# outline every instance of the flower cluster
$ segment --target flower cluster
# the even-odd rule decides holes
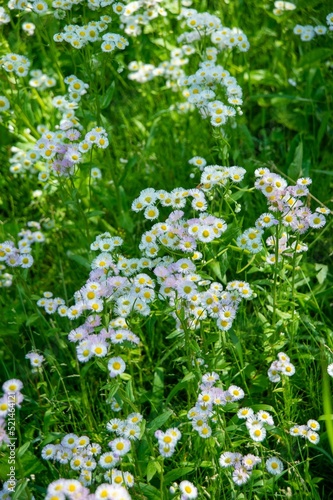
[[[150,21],[160,16],[166,17],[167,13],[166,10],[161,6],[162,0],[136,0],[125,5],[119,2],[112,5],[112,7],[114,12],[119,15],[122,26],[126,34],[130,36],[137,36],[141,34],[143,27],[149,25]]]
[[[192,75],[180,78],[178,82],[181,87],[185,86],[186,88],[183,93],[189,103],[195,106],[199,111],[203,118],[209,117],[212,126],[219,127],[225,124],[230,117],[234,117],[237,111],[241,111],[239,107],[243,102],[242,97],[242,89],[237,83],[236,79],[230,75],[229,71],[225,70],[221,65],[216,65],[213,61],[204,62],[200,63],[199,69]],[[227,101],[227,105],[219,99],[217,92],[224,86]],[[234,107],[237,106],[237,110]]]
[[[5,288],[12,286],[13,279],[13,275],[7,272],[6,271],[6,266],[2,264],[0,264],[0,288],[4,287]],[[0,252],[1,254],[1,249]]]
[[[212,429],[209,424],[211,419],[213,423],[216,419],[214,409],[216,407],[224,407],[229,403],[236,402],[244,398],[244,391],[239,387],[235,385],[231,385],[227,390],[224,390],[220,387],[216,387],[215,384],[219,382],[219,377],[217,373],[213,372],[211,373],[207,373],[202,376],[202,382],[200,386],[200,391],[195,406],[188,411],[187,416],[191,422],[192,428],[197,431],[200,437],[205,438],[209,438],[212,433]]]
[[[179,19],[184,21],[186,25],[190,30],[183,33],[178,39],[179,44],[183,41],[184,45],[171,51],[171,58],[169,62],[165,61],[157,67],[132,60],[129,66],[130,73],[129,78],[142,83],[160,75],[167,79],[167,85],[174,88],[177,81],[179,87],[185,87],[183,94],[187,99],[189,105],[196,107],[203,118],[209,117],[212,125],[216,127],[224,125],[230,117],[235,116],[237,112],[241,113],[239,106],[243,103],[242,98],[242,90],[235,78],[231,76],[229,72],[217,63],[218,54],[223,50],[237,48],[241,51],[247,51],[249,47],[247,37],[241,30],[223,27],[219,18],[208,13],[199,13],[194,9],[182,8]],[[189,56],[197,51],[193,44],[204,37],[208,38],[213,45],[206,48],[198,68],[196,72],[190,75],[186,75],[182,67],[189,62]],[[220,96],[221,88],[223,88],[227,104],[222,101]]]
[[[69,42],[73,48],[80,49],[90,42],[94,42],[101,39],[101,33],[106,30],[111,22],[111,17],[103,15],[99,21],[92,21],[87,24],[82,26],[78,25],[72,25],[70,24],[65,26],[63,32],[57,33],[53,37],[56,42]],[[115,33],[107,33],[102,36],[102,43],[101,48],[103,52],[111,52],[117,48],[123,50],[128,44],[128,40],[124,37]]]
[[[143,419],[143,416],[139,413],[130,413],[125,420],[117,418],[112,419],[107,423],[106,428],[109,432],[115,433],[119,437],[131,441],[138,440],[141,434],[140,423]]]
[[[0,65],[6,72],[10,73],[14,73],[18,76],[24,77],[28,74],[30,65],[30,61],[24,56],[14,53],[10,53],[3,56],[0,60]]]
[[[189,329],[197,329],[206,318],[215,318],[218,329],[226,331],[230,329],[242,299],[251,299],[253,292],[248,283],[236,280],[228,283],[225,290],[220,283],[206,279],[202,279],[194,261],[201,259],[202,253],[198,250],[204,244],[221,237],[226,228],[225,221],[206,212],[208,205],[204,191],[212,191],[214,187],[224,185],[231,181],[239,182],[243,178],[244,169],[237,167],[208,166],[203,169],[202,177],[203,189],[189,189],[177,188],[171,192],[148,189],[144,190],[131,206],[135,212],[143,211],[147,219],[155,219],[159,213],[157,206],[158,201],[164,207],[171,207],[175,209],[164,222],[154,224],[151,229],[143,234],[139,248],[146,257],[138,259],[126,257],[118,252],[123,242],[120,237],[112,237],[109,232],[99,235],[90,247],[100,252],[92,262],[90,275],[85,285],[74,294],[75,304],[70,307],[65,306],[62,299],[54,298],[47,291],[37,305],[44,307],[47,313],[58,313],[72,320],[79,317],[86,311],[92,314],[82,326],[70,333],[69,340],[78,342],[77,351],[79,361],[88,361],[92,356],[103,357],[108,354],[108,342],[122,344],[125,340],[137,346],[139,339],[127,329],[126,318],[132,314],[149,316],[152,303],[158,299],[168,301],[173,310],[172,314],[181,332],[185,323]],[[105,307],[112,308],[115,317],[107,328],[100,328],[101,318],[95,315],[104,311]],[[110,377],[115,376],[125,370],[125,362],[118,357],[109,361]],[[199,212],[198,217],[185,219],[185,212],[179,209],[184,208],[189,200],[191,209]],[[165,250],[183,252],[185,257],[177,259],[171,256],[165,255]],[[184,320],[180,322],[179,315],[182,310],[184,314]],[[162,249],[165,256],[158,256]],[[98,333],[93,331],[98,327]]]
[[[33,70],[29,73],[32,78],[29,81],[29,85],[34,88],[37,88],[42,91],[43,90],[54,87],[56,84],[56,79],[45,74],[40,70]]]
[[[199,13],[195,8],[182,8],[182,9],[178,19],[183,20],[186,26],[190,30],[185,32],[178,38],[178,42],[192,43],[201,39],[204,37],[209,37],[214,46],[218,47],[220,51],[226,48],[231,48],[236,47],[241,51],[248,51],[249,45],[246,35],[240,30],[235,28],[231,29],[223,26],[219,18],[218,17],[207,12]]]
[[[59,176],[67,176],[72,174],[76,165],[82,161],[82,155],[90,151],[95,144],[98,149],[104,149],[108,147],[109,143],[106,131],[103,127],[95,127],[85,134],[84,138],[80,141],[82,127],[75,115],[75,109],[82,97],[87,91],[88,85],[73,74],[63,79],[68,86],[68,96],[55,96],[52,101],[53,105],[63,114],[60,123],[60,131],[52,131],[43,126],[39,126],[38,130],[42,133],[41,138],[37,141],[32,150],[27,153],[30,170],[38,161],[43,163],[39,176],[39,180],[43,182],[49,180],[50,170]],[[21,163],[17,164],[17,158],[15,164],[16,167],[15,172],[20,171],[22,167]]]
[[[271,172],[266,168],[260,168],[255,171],[256,178],[255,187],[263,193],[267,200],[269,212],[260,215],[253,228],[249,228],[238,237],[237,242],[238,246],[249,251],[254,254],[260,252],[263,248],[262,240],[265,229],[280,224],[286,228],[286,232],[283,233],[277,242],[274,236],[269,237],[266,241],[267,245],[275,247],[278,242],[278,253],[287,256],[291,256],[294,252],[299,253],[307,250],[307,246],[299,243],[299,235],[303,234],[310,228],[320,228],[324,226],[326,222],[325,215],[331,212],[325,207],[318,207],[314,213],[302,202],[300,198],[308,196],[309,192],[307,185],[311,184],[311,179],[307,178],[299,178],[294,186],[288,186],[287,182],[279,175]],[[276,253],[267,255],[266,261],[271,264],[276,263]],[[288,234],[291,230],[295,235]]]
[[[326,34],[328,30],[331,31],[333,30],[333,12],[327,15],[326,20],[327,26],[323,25],[317,25],[315,26],[311,25],[307,25],[303,26],[298,24],[293,28],[293,33],[299,36],[302,41],[311,41],[315,36],[324,35]]]
[[[12,174],[17,174],[24,175],[27,173],[35,174],[33,173],[39,172],[39,166],[38,161],[40,156],[39,156],[38,152],[34,150],[34,144],[30,144],[30,148],[24,150],[15,146],[11,148],[12,156],[9,160],[10,165],[9,170]],[[37,131],[41,131],[44,127],[37,126]]]
[[[159,451],[160,455],[164,457],[170,457],[174,454],[176,445],[181,438],[181,432],[176,428],[170,428],[165,431],[157,430],[154,434],[158,441]]]
[[[67,499],[72,500],[79,498],[93,500],[110,500],[114,499],[121,500],[131,500],[131,497],[124,486],[117,484],[102,484],[96,488],[95,493],[90,493],[89,489],[84,486],[80,481],[73,479],[70,480],[61,478],[52,482],[48,486],[47,492],[45,500],[63,500]]]
[[[47,314],[51,314],[53,313],[65,303],[65,302],[62,298],[58,297],[53,297],[53,293],[48,291],[43,293],[43,297],[37,301],[37,305],[44,308],[44,309]]]
[[[272,416],[268,411],[262,410],[256,413],[250,408],[245,407],[240,409],[237,414],[238,418],[245,420],[246,426],[249,432],[251,439],[256,442],[262,442],[266,437],[267,431],[274,426],[274,421]]]
[[[308,420],[306,425],[295,425],[290,428],[289,432],[291,436],[296,437],[301,437],[308,440],[311,443],[315,445],[319,443],[320,439],[318,432],[316,432],[320,430],[320,423],[315,420],[312,419]]]
[[[72,174],[76,165],[82,161],[82,155],[90,151],[95,144],[97,148],[104,149],[109,145],[107,134],[103,127],[95,127],[85,134],[84,138],[80,141],[82,127],[75,115],[75,111],[82,97],[90,86],[74,75],[70,75],[63,80],[68,86],[68,93],[64,96],[60,95],[52,98],[52,105],[61,112],[60,124],[55,132],[42,125],[37,125],[37,131],[42,135],[27,151],[17,148],[13,149],[14,154],[10,160],[10,171],[15,174],[28,172],[33,173],[38,172],[38,178],[41,182],[45,182],[49,179],[51,170],[58,176],[62,175],[66,176]],[[30,81],[31,85],[37,87],[37,82]],[[40,84],[45,75],[41,75]],[[53,80],[49,78],[49,85]]]
[[[23,387],[23,383],[19,380],[15,379],[11,379],[3,383],[2,388],[4,392],[3,396],[0,399],[0,445],[2,442],[6,443],[10,443],[10,436],[14,436],[15,422],[15,412],[14,407],[20,408],[24,397],[21,392]],[[6,422],[5,418],[8,418],[8,421]],[[9,437],[7,431],[9,431]]]
[[[296,9],[296,5],[293,3],[286,1],[280,0],[278,0],[274,2],[274,5],[273,14],[279,16],[283,15],[285,12],[289,12],[294,10]]]
[[[119,463],[121,459],[130,449],[130,439],[134,439],[132,434],[128,439],[121,437],[113,440],[109,444],[112,451],[103,453],[101,447],[98,443],[90,443],[90,439],[86,436],[78,436],[75,434],[71,433],[64,436],[59,445],[49,444],[42,449],[42,458],[49,461],[58,462],[61,464],[68,464],[73,471],[77,471],[79,475],[78,481],[86,487],[94,482],[93,471],[99,468],[104,472],[104,479],[110,483],[114,483],[118,485],[124,484],[129,487],[133,486],[134,482],[134,478],[129,472],[111,471]]]
[[[272,362],[268,370],[268,377],[271,382],[276,383],[280,382],[281,378],[280,374],[290,377],[295,374],[295,367],[290,361],[290,359],[285,353],[281,352],[277,355],[278,359]]]
[[[45,241],[45,235],[40,231],[41,227],[39,223],[34,221],[27,222],[28,229],[24,229],[18,233],[19,239],[17,246],[10,240],[0,243],[0,262],[4,262],[1,266],[1,272],[6,269],[5,265],[11,267],[30,268],[33,264],[34,260],[31,254],[33,243],[40,243]],[[11,276],[7,275],[0,279],[1,286],[11,286]],[[2,284],[4,278],[6,284]]]
[[[231,452],[227,451],[222,454],[219,459],[219,463],[222,468],[232,468],[232,479],[235,484],[239,486],[245,484],[250,479],[252,471],[257,464],[261,463],[261,459],[253,454],[248,454],[243,456],[241,453],[235,452]]]

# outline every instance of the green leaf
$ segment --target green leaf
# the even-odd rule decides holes
[[[328,272],[328,266],[323,264],[320,264],[316,263],[315,266],[315,270],[318,271],[316,277],[319,283],[319,284],[323,284],[326,279]]]
[[[115,88],[115,82],[113,81],[110,85],[106,91],[104,95],[99,97],[100,103],[100,108],[103,109],[107,108],[110,104],[112,100],[114,94]]]
[[[266,404],[258,404],[254,405],[251,405],[251,408],[256,412],[258,412],[260,410],[268,411],[269,412],[276,413],[275,408],[271,406]]]
[[[328,48],[319,48],[311,50],[309,53],[303,55],[300,60],[299,65],[301,66],[312,65],[322,60],[327,59],[333,55],[333,50]]]
[[[300,176],[302,171],[303,155],[303,144],[301,141],[296,148],[293,160],[288,169],[288,175],[294,180],[298,179]]]
[[[183,389],[187,387],[189,381],[195,379],[195,375],[192,373],[188,373],[171,391],[166,401],[166,404],[168,404],[175,395]]]
[[[30,480],[29,479],[25,479],[23,482],[19,482],[18,486],[17,484],[16,486],[14,495],[10,498],[12,498],[12,500],[24,500],[32,497],[30,495],[28,492],[25,492],[26,489]]]
[[[164,477],[164,483],[167,485],[177,480],[181,477],[193,471],[195,469],[192,467],[181,467],[173,470],[167,473]]]
[[[105,364],[106,363],[102,363],[104,362],[98,359],[96,359],[95,362],[98,367],[104,372],[108,372],[108,370]]]
[[[156,488],[150,485],[142,483],[139,483],[139,488],[140,492],[142,492],[148,500],[161,500],[161,496],[160,491]]]
[[[120,387],[120,384],[118,383],[113,384],[115,385],[108,385],[109,390],[107,402],[110,402],[112,397],[116,394]],[[102,388],[107,387],[105,386],[101,388],[104,389]]]
[[[173,411],[172,410],[168,410],[163,413],[154,419],[147,425],[147,429],[151,434],[153,433],[163,425],[170,417],[173,413]]]
[[[31,443],[29,440],[28,442],[24,443],[17,451],[17,455],[19,458],[23,456],[25,454],[29,447]]]
[[[329,111],[325,113],[324,113],[321,119],[321,123],[318,131],[317,138],[317,145],[320,146],[322,140],[327,129],[328,123],[330,119],[331,115],[331,112]]]
[[[26,452],[20,461],[20,464],[23,469],[26,476],[30,476],[28,475],[33,474],[39,473],[46,469],[46,468],[43,464],[34,454],[30,452]]]
[[[85,258],[79,255],[72,254],[71,252],[67,252],[67,256],[69,259],[74,261],[85,268],[90,270],[91,268],[90,262]]]
[[[152,478],[153,478],[157,471],[156,463],[154,461],[150,461],[148,464],[146,473],[147,477],[147,481],[150,482]]]
[[[213,261],[209,263],[209,267],[215,276],[216,276],[221,282],[223,278],[221,273],[220,266],[219,262],[217,260],[213,260]]]
[[[86,217],[89,218],[95,217],[100,215],[104,215],[104,212],[103,211],[95,210],[96,211],[91,211],[87,213],[86,212]]]
[[[26,322],[26,326],[28,326],[34,323],[39,319],[40,319],[40,314],[36,313],[34,314],[33,314],[28,318]]]

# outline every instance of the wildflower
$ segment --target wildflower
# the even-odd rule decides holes
[[[272,214],[268,213],[264,213],[257,219],[256,223],[256,227],[263,228],[267,228],[277,223],[277,222],[275,218]]]
[[[308,439],[310,443],[314,444],[314,445],[319,443],[320,439],[320,438],[318,433],[312,430],[308,430],[307,435],[306,433],[306,438]]]
[[[311,228],[320,228],[324,226],[326,222],[326,220],[323,214],[319,213],[314,213],[308,218],[308,222]]]
[[[299,425],[294,425],[296,426],[291,427],[289,431],[290,435],[293,436],[300,436],[301,434],[301,430]]]
[[[197,429],[198,433],[200,437],[205,438],[205,439],[210,437],[212,433],[212,430],[210,426],[206,423],[205,423]]]
[[[206,225],[204,225],[200,227],[197,233],[197,239],[202,242],[210,242],[215,238],[215,234],[213,230],[210,226]]]
[[[160,453],[162,457],[167,458],[171,457],[174,453],[175,451],[175,447],[171,445],[167,444],[161,444],[159,447],[159,453]]]
[[[95,179],[101,179],[102,177],[102,173],[100,169],[96,167],[93,167],[90,172],[91,177]]]
[[[95,469],[97,464],[96,464],[95,460],[94,460],[90,457],[86,457],[84,460],[83,467],[85,470],[90,471],[94,470]]]
[[[62,446],[67,448],[72,449],[77,446],[77,444],[78,438],[76,434],[68,434],[62,439],[61,444]]]
[[[260,425],[254,425],[250,428],[249,433],[250,431],[250,436],[253,440],[257,442],[261,442],[265,439],[266,435],[266,429]]]
[[[25,255],[21,255],[19,261],[19,265],[23,268],[30,268],[32,265],[34,261],[34,260],[32,256],[28,254],[23,254]]]
[[[10,104],[8,99],[4,96],[0,96],[0,112],[2,112],[6,111],[10,108]]]
[[[131,500],[131,498],[127,491],[123,486],[114,484],[103,484],[99,486],[98,487],[95,492],[95,499],[98,500],[108,499],[121,500]]]
[[[262,422],[267,424],[268,425],[272,426],[274,425],[274,421],[272,416],[267,412],[263,410],[260,410],[257,414],[257,418]]]
[[[58,450],[57,446],[50,444],[48,445],[47,445],[42,449],[42,453],[41,454],[42,458],[46,460],[50,460],[54,459]]]
[[[159,216],[159,212],[157,208],[156,207],[152,205],[148,205],[145,209],[144,213],[144,217],[147,219],[151,220],[155,219]]]
[[[109,445],[117,456],[121,456],[125,455],[129,451],[131,447],[131,444],[130,440],[120,437],[121,438],[117,438],[109,443]]]
[[[123,473],[124,479],[126,486],[130,488],[134,486],[134,476],[130,473],[128,471],[124,471]]]
[[[234,464],[235,457],[235,453],[229,452],[225,452],[220,456],[219,461],[220,466],[224,468],[233,466]]]
[[[101,451],[101,446],[99,444],[95,443],[92,443],[88,445],[87,449],[88,453],[94,455],[92,456],[99,455]]]
[[[292,376],[295,372],[295,368],[293,364],[289,363],[283,363],[280,370],[282,374],[287,375],[288,377]]]
[[[126,365],[124,361],[121,357],[114,357],[109,360],[108,365],[109,373],[111,378],[113,378],[120,374],[124,372],[126,368]]]
[[[235,468],[233,472],[232,477],[233,480],[236,485],[240,486],[244,484],[249,480],[250,476],[249,472],[248,471],[245,467],[238,467],[240,468]]]
[[[115,469],[113,469],[112,472],[112,483],[114,484],[121,485],[124,483],[124,479],[122,471]]]
[[[228,393],[232,395],[233,401],[237,401],[243,398],[244,398],[244,392],[240,387],[231,385],[228,389]]]
[[[81,436],[77,438],[76,446],[79,448],[83,448],[89,445],[90,441],[89,437],[85,436]]]
[[[81,362],[85,362],[89,360],[93,355],[93,353],[91,347],[91,342],[87,341],[88,340],[83,340],[79,345],[77,348],[77,356],[79,361]]]
[[[39,14],[42,14],[46,12],[48,8],[48,6],[44,0],[37,0],[33,2],[32,7],[35,12]]]
[[[189,164],[197,166],[201,170],[205,169],[204,168],[207,164],[206,160],[204,158],[197,156],[194,157],[188,161]]]
[[[123,436],[127,438],[132,441],[132,440],[136,440],[139,439],[141,432],[140,428],[138,425],[132,424],[128,424],[124,427],[123,432]]]
[[[99,464],[102,468],[106,469],[110,469],[116,466],[116,465],[119,461],[119,460],[118,456],[111,452],[107,452],[103,454],[102,454],[99,459]]]
[[[327,373],[332,377],[333,377],[333,363],[332,363],[328,365],[327,369]]]
[[[107,424],[106,427],[109,432],[114,432],[118,434],[121,434],[123,431],[124,426],[124,422],[120,419],[116,418],[115,419],[111,419]]]
[[[198,494],[197,488],[190,482],[186,480],[184,481],[183,481],[179,484],[179,488],[182,494],[182,499],[184,500],[197,498]]]
[[[34,352],[31,352],[25,356],[25,358],[30,360],[31,365],[33,369],[36,369],[41,367],[44,360],[45,360],[44,356]]]
[[[20,380],[16,379],[11,379],[7,381],[2,385],[2,388],[5,393],[14,392],[18,392],[23,388],[23,384]]]
[[[281,473],[283,471],[284,467],[282,461],[276,457],[270,457],[270,458],[266,460],[266,468],[269,473],[273,475],[277,475]]]
[[[307,425],[309,428],[310,429],[314,431],[318,431],[320,428],[320,423],[315,420],[311,419],[307,421]]]
[[[252,454],[248,454],[242,457],[242,464],[246,470],[252,470],[253,468],[254,467],[261,462],[261,459],[258,457]]]

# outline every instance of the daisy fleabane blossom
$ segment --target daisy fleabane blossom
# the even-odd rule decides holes
[[[325,207],[317,207],[314,212],[300,199],[308,196],[309,192],[308,186],[312,183],[310,178],[299,178],[294,186],[288,186],[286,180],[279,175],[271,172],[266,168],[260,168],[255,171],[256,180],[254,185],[266,197],[269,211],[261,214],[255,223],[255,227],[246,230],[237,238],[237,246],[254,254],[266,250],[266,263],[274,265],[279,255],[286,257],[292,257],[295,253],[301,253],[307,251],[307,246],[300,241],[300,236],[311,228],[318,229],[326,225],[326,217],[331,211]],[[280,227],[280,234],[277,241],[275,236],[269,236],[264,243],[264,232],[275,226]],[[268,253],[270,247],[273,247],[274,253]],[[278,245],[278,256],[275,249]]]
[[[294,374],[296,370],[294,365],[290,362],[290,358],[285,353],[281,352],[277,355],[278,359],[272,362],[268,370],[268,377],[271,382],[276,383],[281,382],[281,374],[290,377]]]
[[[228,468],[232,469],[232,480],[236,485],[240,486],[248,482],[251,476],[253,470],[257,465],[261,463],[261,459],[255,455],[251,454],[243,455],[237,452],[230,452],[226,451],[220,456],[219,461],[219,465],[224,469]]]

